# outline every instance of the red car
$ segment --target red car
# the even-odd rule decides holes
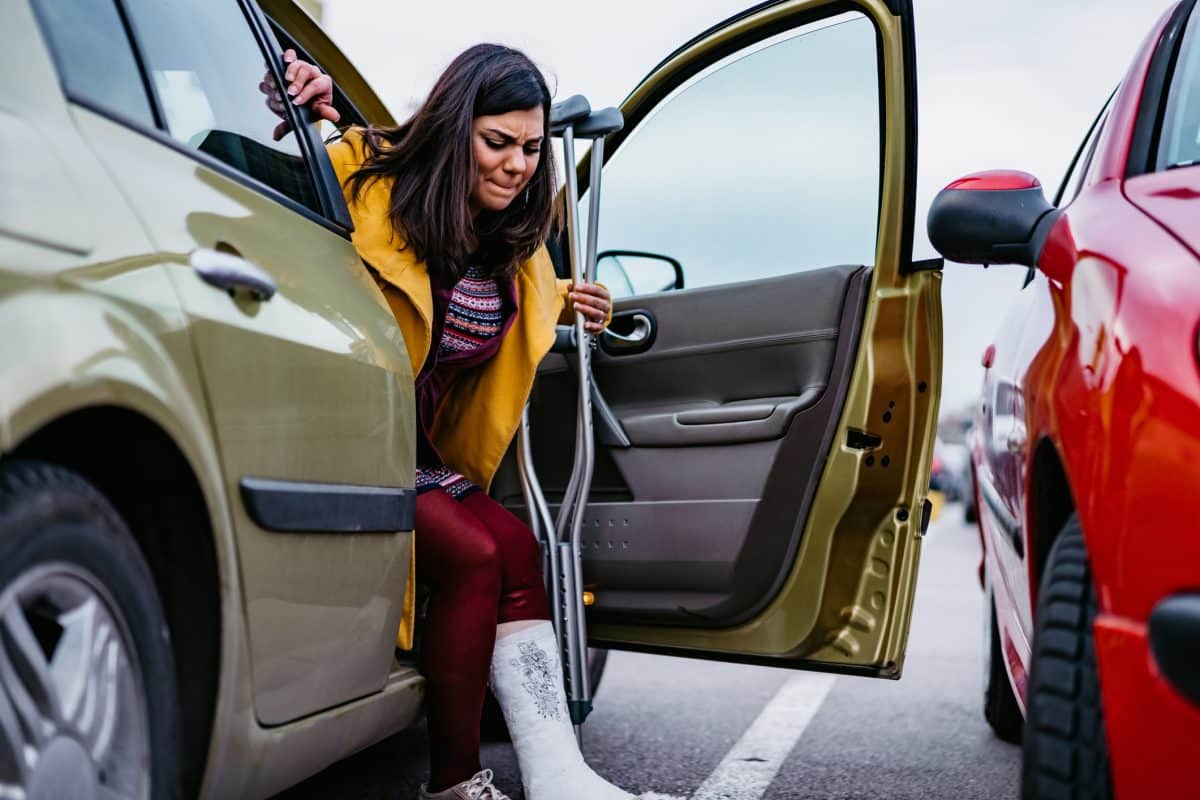
[[[1195,0],[1185,0],[1161,18],[1086,137],[1052,205],[1033,176],[1015,172],[978,173],[953,183],[938,196],[928,218],[930,241],[948,259],[965,263],[1020,264],[1030,268],[1025,287],[985,356],[983,401],[972,442],[989,639],[984,715],[1001,739],[1024,742],[1022,789],[1024,798],[1200,798],[1200,250],[1200,17]]]

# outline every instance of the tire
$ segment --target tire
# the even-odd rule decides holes
[[[179,797],[178,704],[169,634],[150,570],[121,518],[103,496],[81,477],[67,470],[37,461],[0,461],[0,792],[16,784],[29,799],[92,796],[101,785],[124,797],[169,798]],[[11,755],[22,750],[33,759],[31,767]]]
[[[978,522],[978,512],[975,498],[973,493],[968,493],[964,495],[964,512],[963,510],[964,522],[973,524]]]
[[[510,736],[498,702],[489,690],[486,697],[481,722],[481,737],[482,741],[505,742],[510,740]],[[591,690],[594,699],[597,692],[605,670],[609,651],[605,649],[588,648],[588,664]]]
[[[1022,740],[1024,720],[1005,667],[1004,656],[1000,638],[995,604],[989,591],[985,604],[987,638],[985,656],[984,683],[984,717],[998,738],[1012,744],[1019,744]]]
[[[1031,669],[1027,691],[1027,720],[1024,735],[1022,774],[1022,800],[1112,800],[1110,769],[1093,636],[1096,599],[1081,528],[1076,516],[1071,517],[1050,550],[1041,585],[1036,615]]]

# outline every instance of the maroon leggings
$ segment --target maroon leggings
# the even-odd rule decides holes
[[[415,539],[418,580],[431,588],[421,655],[421,670],[426,678],[431,770],[429,791],[436,792],[472,777],[479,770],[480,722],[498,623],[551,618],[542,576],[540,548],[533,534],[525,524],[482,491],[476,491],[457,501],[440,488],[419,494],[416,505]]]

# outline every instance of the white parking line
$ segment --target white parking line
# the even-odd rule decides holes
[[[773,781],[785,760],[816,713],[835,681],[835,676],[816,673],[801,673],[789,679],[777,693],[709,777],[693,794],[691,800],[759,800]]]

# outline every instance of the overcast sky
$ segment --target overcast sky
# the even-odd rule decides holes
[[[938,189],[961,174],[1006,166],[1037,174],[1052,197],[1076,147],[1152,24],[1173,2],[1156,0],[915,0],[919,94],[919,142],[917,258],[933,255],[924,235],[925,210]],[[594,107],[619,103],[638,81],[674,48],[702,30],[750,4],[736,0],[607,0],[593,4],[572,0],[507,0],[497,3],[474,0],[325,0],[323,23],[399,118],[422,98],[445,65],[464,48],[482,40],[522,48],[542,67],[558,97],[586,93]],[[955,264],[946,268],[943,301],[945,331],[943,409],[957,408],[977,396],[981,377],[979,358],[1019,288],[1023,274],[1014,269],[983,269]]]

